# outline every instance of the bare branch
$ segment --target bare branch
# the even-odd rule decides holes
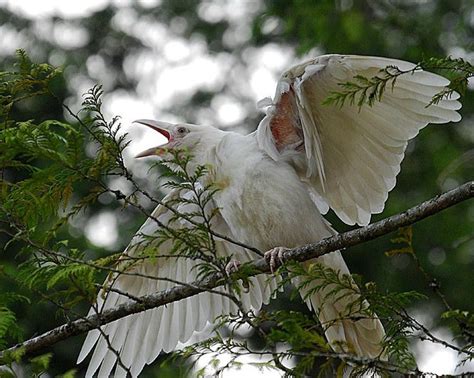
[[[220,273],[215,273],[205,279],[186,284],[179,285],[167,290],[138,298],[139,302],[131,301],[112,309],[67,323],[36,337],[0,352],[0,362],[6,354],[22,349],[24,355],[37,355],[58,342],[91,330],[129,315],[168,304],[215,288],[224,284],[224,276]],[[304,261],[321,256],[330,252],[359,244],[397,230],[401,227],[405,227],[450,207],[474,197],[474,182],[469,182],[411,208],[405,212],[389,217],[365,227],[343,233],[324,239],[317,243],[310,244],[289,250],[283,256],[283,261]],[[263,257],[250,264],[253,269],[252,275],[270,272],[270,268]]]

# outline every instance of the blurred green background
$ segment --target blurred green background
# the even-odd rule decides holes
[[[120,115],[125,129],[134,141],[127,154],[127,163],[145,186],[160,195],[156,177],[148,175],[147,162],[137,162],[130,158],[154,137],[142,130],[129,128],[131,120],[138,118],[153,118],[170,121],[181,120],[196,123],[208,123],[242,132],[254,130],[263,115],[256,110],[255,103],[260,97],[272,95],[279,74],[303,56],[338,53],[387,56],[416,62],[425,57],[443,57],[449,55],[474,62],[474,3],[470,0],[359,0],[194,1],[170,0],[116,1],[109,0],[73,2],[71,1],[0,1],[0,62],[2,70],[12,66],[15,48],[24,48],[35,62],[47,62],[64,68],[64,79],[56,80],[52,89],[58,97],[75,109],[79,108],[82,94],[96,83],[104,84],[104,109],[109,116]],[[390,195],[384,213],[373,218],[378,219],[397,213],[433,196],[474,178],[474,82],[463,98],[462,121],[456,124],[428,126],[409,146],[396,187]],[[440,282],[442,290],[452,307],[474,311],[474,202],[468,201],[414,225],[414,248],[424,268]],[[383,252],[394,248],[388,236],[344,252],[351,271],[377,283],[382,290],[416,290],[430,295],[431,299],[410,310],[422,321],[442,334],[450,335],[444,324],[436,324],[436,315],[443,310],[409,256],[386,257]],[[86,251],[92,257],[122,250],[143,221],[143,216],[130,209],[123,209],[109,197],[104,199],[70,223],[68,232],[74,246]],[[17,306],[18,317],[25,329],[25,339],[65,322],[53,305],[41,302],[38,297],[31,305]],[[16,120],[68,119],[55,100],[45,97],[22,103],[16,110]],[[49,373],[54,376],[73,368],[83,336],[57,344]],[[14,245],[0,253],[0,263],[7,266],[11,275],[20,261]],[[436,354],[427,345],[413,345],[421,367],[429,363]],[[0,291],[15,290],[14,281],[0,275]],[[328,218],[339,231],[349,229],[331,213]],[[117,178],[111,185],[127,191],[127,183]],[[289,302],[281,295],[271,306],[287,306]],[[158,368],[147,368],[143,376],[156,377]],[[78,377],[85,373],[85,363],[78,367]],[[172,366],[167,372],[171,377],[179,374]],[[305,310],[301,304],[292,302],[296,308]],[[7,241],[0,234],[0,244]]]

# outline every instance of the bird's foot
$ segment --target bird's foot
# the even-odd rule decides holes
[[[274,273],[278,268],[280,266],[283,264],[283,259],[284,255],[289,249],[290,248],[280,247],[276,247],[264,253],[264,257],[267,263],[270,267],[271,272]]]
[[[237,272],[241,265],[240,261],[233,259],[228,262],[225,268],[226,274],[229,276],[236,272]],[[242,280],[242,285],[244,289],[244,292],[248,292],[250,288],[248,281]]]
[[[239,269],[241,265],[240,261],[233,259],[232,260],[231,259],[227,265],[226,264],[225,270],[228,276],[229,276],[234,273]]]

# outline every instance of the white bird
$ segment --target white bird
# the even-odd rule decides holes
[[[223,131],[213,127],[142,120],[136,122],[149,126],[167,137],[169,143],[146,151],[139,156],[159,155],[170,149],[187,148],[193,156],[193,165],[212,165],[212,178],[221,189],[213,198],[213,205],[220,210],[213,223],[215,231],[263,251],[274,266],[284,249],[318,241],[336,233],[322,216],[331,208],[341,220],[350,225],[368,225],[372,214],[382,212],[388,193],[394,187],[408,141],[429,123],[457,122],[462,118],[456,111],[461,108],[457,93],[429,106],[432,96],[444,90],[449,83],[447,79],[420,69],[400,75],[393,86],[388,85],[381,99],[371,106],[347,104],[341,107],[321,104],[333,92],[342,89],[337,83],[353,81],[355,74],[371,78],[388,65],[407,71],[415,68],[414,64],[389,58],[341,55],[324,55],[295,66],[283,74],[278,83],[276,93],[256,131],[247,135]],[[238,311],[235,305],[227,297],[209,293],[201,294],[161,307],[125,317],[100,328],[108,341],[96,330],[89,332],[78,358],[79,363],[95,348],[86,375],[109,376],[114,368],[116,377],[126,377],[125,366],[135,377],[162,352],[169,352],[192,337],[202,339],[210,336],[210,325],[217,316]],[[312,294],[305,302],[317,312],[329,343],[337,351],[346,351],[362,357],[381,357],[384,328],[379,320],[362,316],[360,320],[342,319],[348,303],[354,300],[354,293],[336,301],[324,300],[325,291]],[[97,299],[98,310],[109,309],[131,300],[123,292],[135,297],[168,289],[173,283],[129,275],[116,275],[108,286],[118,291],[102,290]],[[130,272],[171,278],[184,283],[196,280],[195,261],[187,258],[146,259],[130,268]],[[252,278],[249,293],[242,293],[242,301],[246,307],[257,311],[268,302],[278,283],[261,275]],[[144,247],[144,235],[155,235],[160,228],[153,219],[148,219],[126,249],[126,255],[138,255]],[[252,252],[222,240],[217,240],[217,252],[244,262],[255,258]],[[343,274],[350,274],[340,252],[336,251],[320,257],[317,261]],[[173,228],[189,227],[186,223],[173,220],[173,213],[164,206],[158,206],[153,213],[154,218]],[[165,203],[191,194],[183,190],[174,190],[164,199]],[[158,255],[170,254],[171,240],[158,246]]]

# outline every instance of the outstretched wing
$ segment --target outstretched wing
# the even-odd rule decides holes
[[[333,93],[342,91],[340,83],[353,82],[356,75],[372,78],[388,66],[395,66],[404,72],[416,68],[414,64],[394,59],[359,56],[325,55],[296,66],[284,73],[279,81],[274,99],[257,131],[258,144],[275,160],[286,159],[296,167],[302,180],[308,182],[319,208],[326,209],[328,204],[345,223],[365,225],[369,223],[371,215],[382,211],[389,192],[394,186],[408,141],[429,123],[457,122],[461,119],[457,111],[461,106],[457,92],[435,104],[429,105],[433,96],[445,89],[450,82],[441,76],[418,69],[399,75],[394,84],[388,83],[382,98],[371,105],[357,106],[357,96],[354,104],[346,103],[342,106],[323,104],[324,100]]]
[[[95,348],[90,361],[86,376],[91,378],[99,368],[98,377],[108,377],[115,367],[115,377],[126,377],[126,368],[136,377],[145,365],[153,362],[161,351],[169,352],[176,348],[179,343],[185,343],[191,339],[195,341],[203,340],[209,337],[212,331],[212,322],[220,315],[237,312],[237,307],[227,296],[205,292],[167,305],[128,316],[101,327],[102,334],[99,330],[90,331],[84,343],[78,359],[78,364]],[[113,308],[137,297],[162,291],[174,287],[177,283],[152,278],[167,278],[184,283],[196,281],[198,272],[195,268],[198,262],[190,258],[180,257],[163,257],[171,254],[173,241],[169,240],[158,246],[157,258],[138,260],[122,274],[115,274],[106,283],[97,298],[97,309],[101,311]],[[155,235],[159,229],[156,220],[175,230],[185,227],[191,227],[190,223],[173,217],[174,213],[165,206],[159,205],[140,229],[125,252],[123,256],[139,257],[144,248],[153,247],[146,240],[154,240],[146,237]],[[247,309],[259,310],[263,303],[267,303],[276,287],[276,282],[267,282],[264,276],[251,278],[250,292],[241,294],[241,301]],[[242,263],[252,258],[249,252],[228,242],[216,240],[218,255],[235,255]],[[175,203],[179,197],[190,198],[191,192],[174,190],[162,201],[167,204]],[[220,216],[214,218],[215,231],[229,235],[227,226]],[[193,213],[197,210],[188,204],[181,204],[175,209],[182,214]],[[92,309],[89,314],[93,314],[97,311]],[[222,287],[216,290],[226,290]]]

